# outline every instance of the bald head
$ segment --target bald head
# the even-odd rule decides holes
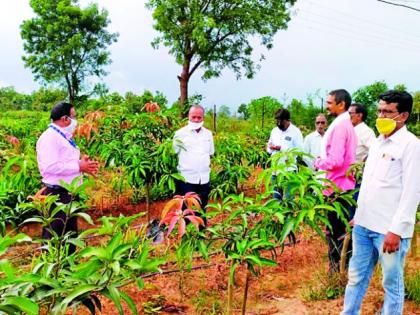
[[[189,111],[189,116],[188,114],[189,121],[198,123],[203,121],[204,117],[204,108],[200,105],[192,105]]]

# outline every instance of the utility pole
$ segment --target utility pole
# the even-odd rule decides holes
[[[324,102],[323,97],[321,97],[321,112],[323,112],[323,106]]]
[[[214,104],[213,111],[213,128],[215,133],[217,132],[216,127],[216,104]]]
[[[261,126],[263,130],[264,127],[264,119],[265,105],[265,101],[263,101],[262,106],[262,124]]]

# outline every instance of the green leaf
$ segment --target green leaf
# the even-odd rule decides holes
[[[37,315],[39,312],[39,306],[31,300],[29,298],[18,296],[10,296],[4,298],[3,305],[7,305],[12,306],[21,311],[29,315]]]
[[[120,315],[124,315],[123,309],[120,300],[120,294],[118,290],[113,286],[109,286],[106,290],[102,291],[102,294],[108,298],[113,301]]]
[[[75,214],[74,215],[81,218],[87,222],[88,224],[93,225],[94,225],[94,223],[91,217],[87,213],[79,212]]]
[[[121,297],[122,297],[129,307],[132,312],[132,314],[137,315],[138,313],[138,311],[136,305],[132,299],[126,293],[122,292],[120,292]]]

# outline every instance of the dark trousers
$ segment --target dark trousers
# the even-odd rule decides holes
[[[54,219],[48,227],[44,227],[42,231],[42,238],[47,240],[52,239],[53,235],[52,231],[60,237],[65,235],[68,232],[73,232],[77,235],[78,231],[77,222],[77,217],[68,218],[63,211],[59,211],[54,217]],[[42,193],[42,195],[58,195],[58,200],[56,201],[64,204],[68,204],[72,201],[72,197],[66,189],[62,188],[53,188],[47,187]],[[74,244],[70,244],[68,254],[74,253],[76,248]],[[54,205],[50,211],[50,212],[54,209]]]
[[[202,184],[193,184],[180,181],[177,181],[176,186],[176,194],[180,195],[184,195],[189,192],[194,192],[199,195],[199,196],[201,200],[201,207],[203,212],[205,212],[205,209],[207,205],[210,191],[210,183]],[[207,222],[205,218],[203,218],[205,225],[207,225]],[[197,212],[196,211],[196,215],[200,216],[201,215]]]
[[[328,212],[327,216],[332,228],[327,228],[326,236],[328,243],[329,268],[330,272],[338,272],[340,264],[341,256],[341,252],[343,247],[344,239],[347,233],[346,229],[346,225],[342,221],[335,212]],[[347,249],[346,258],[346,267],[348,266],[349,260],[351,256],[352,250],[351,242],[350,242]],[[350,205],[346,201],[339,199],[337,201],[341,203],[349,213],[350,210]],[[349,218],[349,214],[347,213],[343,213],[347,221]]]

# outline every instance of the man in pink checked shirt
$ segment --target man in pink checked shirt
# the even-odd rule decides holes
[[[345,89],[339,89],[329,93],[326,103],[326,107],[329,115],[336,117],[326,132],[321,142],[321,156],[316,158],[313,166],[317,169],[326,171],[326,179],[333,181],[340,190],[345,191],[354,189],[355,185],[355,177],[351,174],[346,174],[351,164],[355,163],[357,139],[348,111],[351,104],[351,96]],[[338,217],[335,212],[328,212],[328,219],[331,225],[326,234],[328,241],[329,248],[328,252],[330,265],[330,273],[339,271],[339,266],[343,241],[346,233],[346,226]],[[328,188],[324,191],[324,195],[331,196],[333,192],[332,188]],[[350,212],[350,206],[343,201],[339,200]],[[348,260],[351,256],[347,255]]]
[[[58,195],[58,202],[66,204],[70,203],[77,196],[71,196],[67,190],[59,185],[61,180],[67,183],[71,183],[73,179],[79,176],[83,173],[95,174],[98,170],[99,165],[97,161],[91,161],[87,155],[80,159],[80,151],[73,139],[73,133],[77,125],[76,114],[74,107],[70,103],[60,102],[53,107],[50,117],[52,122],[39,138],[36,145],[38,166],[42,177],[42,182],[45,188],[42,195]],[[77,218],[72,218],[66,219],[64,212],[60,212],[55,215],[55,220],[51,222],[50,226],[43,229],[42,236],[45,239],[50,239],[55,234],[62,236],[68,232],[73,232],[77,235]],[[75,249],[74,245],[70,245],[69,250],[69,254],[73,253]]]

